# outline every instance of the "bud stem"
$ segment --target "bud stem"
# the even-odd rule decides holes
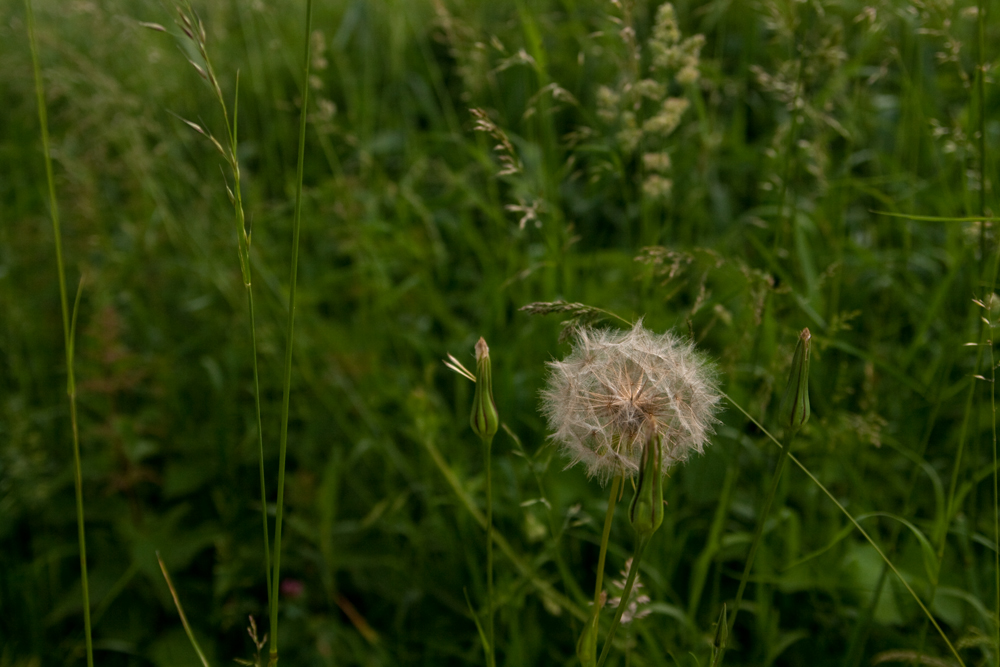
[[[766,521],[784,468],[790,452],[792,442],[799,429],[793,427],[781,449],[769,490],[759,516],[744,569],[733,606],[732,617],[729,622],[729,635],[731,635],[739,612],[743,595],[752,567]],[[722,666],[726,648],[722,646],[716,663],[717,667]]]
[[[487,541],[487,604],[488,636],[489,646],[487,650],[487,667],[495,667],[496,662],[495,653],[493,576],[493,538],[491,453],[493,438],[492,434],[482,438],[485,452],[486,480],[486,519]]]

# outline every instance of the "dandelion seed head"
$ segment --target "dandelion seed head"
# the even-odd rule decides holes
[[[701,453],[712,431],[720,397],[711,365],[690,343],[671,333],[656,334],[643,327],[641,319],[628,331],[582,328],[577,331],[573,349],[564,360],[551,362],[547,387],[543,392],[543,409],[556,440],[572,465],[583,462],[589,475],[605,482],[615,474],[634,475],[639,471],[643,443],[654,434],[662,434],[664,439],[664,473],[675,462],[683,461],[693,452]]]

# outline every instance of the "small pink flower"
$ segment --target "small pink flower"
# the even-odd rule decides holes
[[[300,597],[304,591],[304,585],[300,580],[294,579],[284,579],[280,585],[280,593],[287,598],[294,599]]]

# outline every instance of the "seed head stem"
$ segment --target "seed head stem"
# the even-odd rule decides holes
[[[733,608],[732,618],[729,622],[729,635],[731,635],[740,609],[742,599],[769,512],[794,438],[797,430],[790,434],[781,450],[768,493],[760,513],[752,540],[750,549],[741,578]],[[722,667],[726,648],[724,644],[720,650],[717,666]]]
[[[635,581],[642,555],[649,541],[649,537],[643,536],[638,536],[632,561],[624,590],[600,657],[597,667],[602,667],[607,659],[616,631],[620,624],[623,613],[628,605],[628,601]]]
[[[596,576],[594,599],[594,605],[595,609],[599,609],[603,582],[603,577],[610,532],[616,506],[622,482],[622,475],[620,474],[615,476],[612,482],[601,540],[598,566]]]

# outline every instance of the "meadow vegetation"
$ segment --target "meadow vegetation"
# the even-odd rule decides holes
[[[573,665],[590,615],[610,486],[561,455],[542,404],[549,362],[567,358],[579,327],[645,328],[695,343],[723,395],[704,452],[668,469],[661,526],[649,539],[607,665],[716,665],[734,666],[1000,665],[1000,593],[994,331],[1000,324],[996,203],[1000,3],[945,0],[762,0],[659,3],[639,0],[357,0],[316,3],[307,30],[305,1],[194,1],[191,8],[132,0],[33,0],[35,41],[44,94],[69,306],[80,284],[73,351],[94,660],[99,666],[198,664],[158,561],[159,553],[207,663],[266,660],[270,577],[260,518],[274,531],[283,422],[288,423],[281,572],[276,578],[283,665],[483,665]],[[0,667],[85,664],[86,650],[64,323],[25,2],[0,2]],[[634,542],[628,476],[607,543],[599,652],[627,583]],[[475,372],[480,335],[488,343],[499,428],[487,438],[469,426],[476,385],[441,363],[448,355]],[[779,410],[800,332],[811,331],[808,423],[781,424]],[[287,413],[283,415],[294,220],[302,221]],[[735,623],[733,607],[757,527],[760,535]],[[304,154],[297,162],[304,99]],[[245,276],[252,274],[253,321]]]

